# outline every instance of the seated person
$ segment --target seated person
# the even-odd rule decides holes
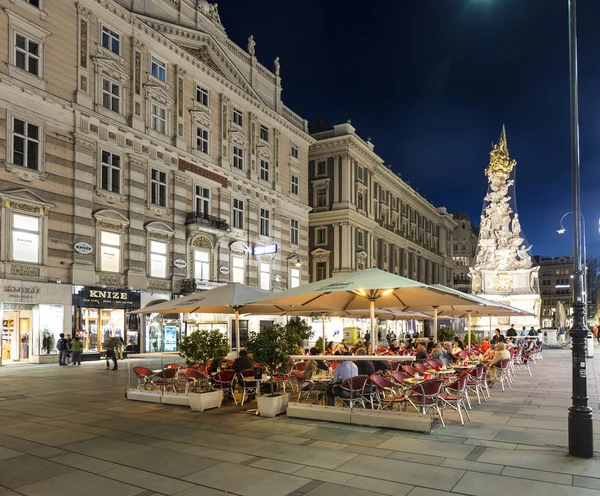
[[[431,354],[431,359],[434,360],[442,365],[443,368],[447,367],[447,361],[442,350],[441,344],[440,343],[436,343]]]
[[[375,373],[375,367],[373,361],[369,360],[359,360],[361,361],[356,361],[356,365],[358,370],[358,375],[366,375],[370,376]],[[356,355],[359,356],[366,356],[367,352],[364,348],[360,348],[362,349],[357,350]]]
[[[393,339],[389,347],[389,350],[394,353],[399,351],[400,349],[400,347],[397,339]]]
[[[325,362],[322,360],[311,360],[309,361],[314,361],[316,364],[316,368],[319,370],[325,371],[329,371],[329,369]],[[311,356],[315,356],[320,354],[319,348],[313,347],[308,351]]]
[[[454,340],[455,347],[458,346],[461,350],[461,351],[465,348],[464,344],[457,335],[456,337],[455,335]]]
[[[433,351],[435,344],[432,340],[431,340],[427,342],[426,347],[427,352],[430,353]]]
[[[239,356],[233,361],[232,369],[238,372],[245,370],[253,370],[255,367],[255,363],[253,359],[248,356],[248,351],[243,349],[239,351]],[[215,361],[212,362],[215,364]]]
[[[444,343],[443,349],[444,355],[448,364],[453,364],[457,362],[457,360],[451,351],[451,343],[447,341],[447,342]]]
[[[390,367],[389,362],[388,362],[384,360],[374,360],[373,362],[375,370],[376,373],[380,371],[382,375],[387,373],[390,369]]]
[[[500,371],[496,368],[491,366],[497,363],[510,358],[510,352],[506,348],[505,343],[498,343],[496,346],[496,350],[491,361],[489,365],[489,371],[492,376],[496,377],[500,375]]]
[[[413,349],[414,345],[413,347],[412,339],[413,338],[409,337],[407,339],[406,349],[408,350]]]
[[[484,353],[490,348],[489,337],[485,337],[481,344],[481,351]]]
[[[329,385],[327,389],[326,400],[328,406],[335,406],[335,396],[343,396],[347,393],[340,388],[340,384],[353,377],[359,375],[357,365],[351,360],[344,360],[339,364],[335,370],[333,381]],[[342,356],[352,356],[351,352],[344,352]]]
[[[327,343],[326,349],[327,353],[332,354],[333,354],[334,350],[334,345],[332,341],[331,341]]]
[[[420,342],[417,345],[417,352],[416,357],[415,357],[417,362],[422,363],[426,362],[428,357],[426,349],[424,344]]]

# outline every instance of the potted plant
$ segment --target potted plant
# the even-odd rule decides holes
[[[209,360],[221,360],[229,351],[229,346],[227,338],[218,330],[197,330],[184,337],[180,345],[180,354],[188,366],[194,366],[195,364],[206,365]],[[200,386],[200,391],[197,393],[188,393],[190,408],[195,411],[203,411],[207,409],[220,407],[222,402],[223,395],[221,390],[214,390],[208,379]]]
[[[270,393],[257,396],[258,408],[261,415],[267,417],[274,417],[279,414],[286,412],[289,398],[289,394],[276,393],[274,377],[278,374],[285,373],[291,355],[298,354],[302,341],[310,338],[312,334],[310,326],[300,319],[292,319],[287,325],[276,324],[263,327],[260,332],[255,332],[250,335],[246,344],[247,349],[257,363],[264,367],[269,377],[267,382]]]

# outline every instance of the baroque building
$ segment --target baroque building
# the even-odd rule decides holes
[[[454,232],[453,243],[453,259],[456,265],[454,276],[454,287],[459,290],[469,294],[470,291],[470,282],[469,273],[470,267],[474,265],[475,258],[477,247],[479,230],[472,223],[466,213],[462,212],[455,212],[451,214],[458,225]]]
[[[3,166],[0,172],[0,296],[3,324],[2,355],[5,360],[51,361],[59,332],[80,334],[89,355],[100,352],[105,337],[119,334],[131,348],[146,351],[173,350],[180,335],[179,324],[146,326],[126,316],[125,310],[168,299],[181,292],[206,289],[228,282],[241,282],[271,290],[284,289],[308,281],[308,149],[311,142],[306,121],[282,104],[279,59],[270,70],[258,62],[256,42],[250,37],[246,51],[232,42],[225,32],[216,5],[203,0],[166,1],[162,0],[85,0],[75,3],[40,0],[12,0],[0,11],[0,158]]]
[[[452,234],[457,224],[443,207],[436,208],[392,171],[376,153],[370,139],[364,140],[357,135],[353,126],[348,122],[311,135],[317,141],[309,147],[309,200],[312,210],[309,216],[311,281],[323,280],[337,274],[375,267],[426,283],[439,283],[452,286],[455,265],[452,256]]]

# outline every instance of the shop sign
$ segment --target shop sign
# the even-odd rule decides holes
[[[178,163],[178,167],[180,171],[189,171],[200,176],[208,179],[220,184],[223,188],[227,188],[227,178],[202,167],[199,166],[181,159],[180,159]]]
[[[179,269],[183,269],[187,267],[187,263],[184,259],[178,258],[173,261],[174,266]]]
[[[4,286],[4,291],[7,292],[11,293],[32,294],[39,294],[40,291],[39,288],[20,287],[8,286]]]
[[[229,267],[225,266],[220,266],[219,269],[220,274],[224,275],[228,275],[230,272],[230,271]]]
[[[255,245],[253,248],[253,255],[257,256],[260,255],[274,254],[277,253],[277,245],[275,244],[272,244],[268,245]]]
[[[91,254],[93,251],[93,246],[90,244],[86,242],[78,242],[74,244],[74,249],[77,253],[84,254]]]
[[[77,306],[87,307],[126,308],[140,308],[140,292],[135,290],[84,287],[77,293],[73,295],[73,304]]]

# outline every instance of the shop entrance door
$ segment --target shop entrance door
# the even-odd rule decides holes
[[[31,350],[31,325],[32,319],[31,310],[13,311],[5,311],[2,314],[2,338],[1,343],[2,363],[7,364],[17,362],[28,362]]]

